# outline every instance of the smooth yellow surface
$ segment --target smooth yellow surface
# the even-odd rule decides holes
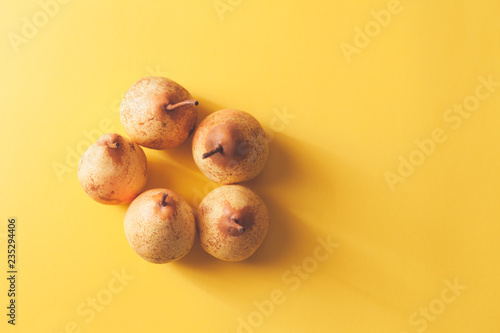
[[[262,0],[150,1],[73,1],[50,8],[50,18],[37,0],[4,2],[0,11],[0,81],[1,189],[0,272],[1,332],[397,332],[499,332],[500,286],[500,87],[481,86],[481,78],[500,82],[500,5],[499,1],[367,1],[266,1]],[[235,108],[248,111],[260,121],[272,137],[269,163],[261,175],[247,184],[268,203],[272,224],[264,244],[252,258],[242,263],[226,263],[208,256],[198,244],[179,263],[152,265],[136,256],[128,245],[121,225],[127,206],[104,206],[90,200],[77,182],[76,164],[82,151],[105,130],[124,134],[118,115],[119,100],[132,83],[146,75],[163,75],[180,82],[200,101],[200,119],[221,108]],[[194,206],[215,186],[196,169],[188,142],[166,153],[146,149],[149,166],[148,188],[167,187],[181,194]],[[7,217],[18,217],[18,286],[16,327],[7,324],[6,237]],[[447,109],[466,102],[476,110],[463,116]],[[383,28],[375,21],[373,12],[393,9],[390,20],[382,15]],[[428,156],[420,151],[415,140],[428,143]],[[358,31],[371,28],[369,42]],[[35,21],[40,26],[34,31],[24,26]],[[411,159],[418,164],[415,168],[399,161]],[[320,245],[331,240],[330,254]],[[116,276],[124,273],[129,279],[119,281]]]

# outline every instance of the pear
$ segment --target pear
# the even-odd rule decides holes
[[[148,262],[159,264],[166,263],[177,260],[187,254],[193,245],[196,234],[196,228],[195,217],[192,209],[186,201],[178,194],[168,189],[151,189],[140,194],[130,205],[124,217],[124,229],[127,240],[132,249],[141,257]]]
[[[120,119],[125,131],[131,140],[144,147],[153,149],[162,150],[178,146],[184,142],[194,131],[197,121],[197,109],[198,101],[194,100],[188,91],[176,82],[164,77],[153,76],[140,79],[131,86],[123,97],[120,107]]]
[[[201,245],[206,252],[219,259],[227,261],[239,261],[247,259],[259,248],[264,239],[269,227],[269,216],[266,206],[260,197],[249,188],[239,185],[227,185],[216,188],[203,199],[198,208],[198,216],[197,223]]]
[[[84,190],[91,198],[100,203],[107,204],[119,204],[131,202],[142,190],[146,184],[147,176],[147,162],[146,157],[141,147],[130,140],[116,133],[108,133],[103,135],[92,145],[86,150],[79,161],[78,170],[78,176],[80,183]]]
[[[193,137],[192,150],[195,163],[206,177],[215,182],[223,184],[233,184],[249,180],[257,176],[263,169],[266,163],[269,152],[268,140],[262,126],[253,116],[246,112],[232,109],[223,109],[209,115],[200,123]]]

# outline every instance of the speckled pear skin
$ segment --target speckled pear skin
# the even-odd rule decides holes
[[[269,226],[269,215],[266,205],[258,195],[248,188],[240,185],[225,185],[215,189],[204,198],[198,208],[198,215],[197,222],[200,241],[204,250],[216,258],[227,261],[239,261],[247,259],[257,250],[262,243],[267,233]],[[234,223],[231,219],[235,219],[239,223]]]
[[[187,202],[178,194],[168,189],[151,189],[140,194],[130,205],[124,217],[124,229],[127,240],[132,249],[141,257],[146,261],[157,264],[163,264],[180,259],[188,253],[193,245],[196,234],[196,224],[193,210]]]
[[[232,109],[223,109],[209,115],[200,123],[193,137],[192,148],[194,161],[203,174],[211,180],[221,184],[233,184],[249,180],[257,176],[264,169],[269,153],[268,139],[261,125],[253,116],[246,112]],[[203,159],[203,155],[219,144],[222,146],[222,152],[214,154]]]
[[[190,93],[179,84],[167,78],[155,76],[141,78],[131,86],[123,97],[120,107],[120,120],[125,131],[131,140],[144,147],[153,149],[162,150],[178,146],[184,142],[194,131],[197,121],[197,113],[196,104],[183,105],[169,111],[165,108],[170,104],[174,104],[193,99]]]
[[[116,204],[129,203],[141,192],[145,185],[147,180],[147,162],[146,157],[141,147],[130,140],[116,133],[108,133],[103,135],[92,145],[85,151],[80,160],[78,167],[78,177],[81,185],[84,190],[91,198],[100,203],[109,205]]]

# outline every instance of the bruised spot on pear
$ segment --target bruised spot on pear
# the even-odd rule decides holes
[[[119,204],[120,202],[119,200],[111,198],[105,197],[99,194],[98,193],[98,197],[102,200],[105,201],[110,204]]]
[[[227,236],[240,236],[247,231],[250,230],[254,223],[254,216],[251,207],[245,206],[238,210],[234,209],[230,204],[226,204],[223,209],[223,213],[220,219],[219,218],[218,228],[222,235]]]

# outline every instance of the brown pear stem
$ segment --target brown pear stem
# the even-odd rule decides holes
[[[164,193],[162,199],[161,206],[165,207],[166,206],[169,204],[166,201],[167,196],[168,198],[168,193]]]
[[[214,148],[210,151],[203,154],[202,157],[204,159],[209,157],[217,153],[221,153],[223,150],[221,145],[218,145],[218,146]]]
[[[110,148],[115,149],[120,147],[120,143],[118,142],[107,142],[107,147]]]
[[[165,107],[167,111],[170,111],[178,107],[186,105],[193,104],[196,106],[198,105],[198,101],[194,100],[188,100],[184,101],[174,104],[169,104]]]
[[[231,220],[235,226],[237,230],[241,233],[244,233],[245,231],[244,227],[240,225],[237,219],[235,218],[231,218]]]

